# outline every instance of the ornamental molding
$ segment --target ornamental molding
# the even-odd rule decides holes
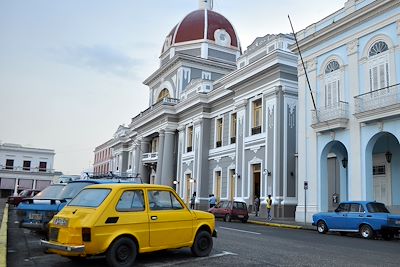
[[[355,39],[347,43],[347,54],[350,55],[351,55],[358,52],[359,43],[358,39]]]

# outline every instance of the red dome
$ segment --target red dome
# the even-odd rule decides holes
[[[232,25],[225,17],[218,13],[210,10],[204,9],[200,9],[202,10],[197,10],[190,13],[178,24],[174,27],[168,35],[163,49],[163,53],[169,46],[176,44],[193,41],[202,41],[206,39],[215,42],[215,32],[218,30],[223,30],[229,35],[230,39],[230,43],[229,47],[233,48],[240,49],[238,39],[235,31]],[[205,19],[207,19],[207,23],[205,23]],[[207,31],[206,35],[203,33]]]

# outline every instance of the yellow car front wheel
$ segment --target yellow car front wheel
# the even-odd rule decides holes
[[[195,256],[200,257],[204,257],[209,255],[212,249],[213,245],[213,241],[211,236],[209,232],[204,230],[199,232],[198,232],[196,236],[192,248],[191,246],[191,251]]]

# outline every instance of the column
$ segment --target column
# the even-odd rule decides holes
[[[158,154],[156,174],[155,184],[162,184],[162,174],[163,162],[164,146],[165,132],[164,130],[160,130],[159,133],[159,141]]]
[[[247,164],[244,159],[244,139],[246,135],[246,128],[245,111],[248,101],[246,100],[241,100],[240,102],[236,102],[235,107],[237,111],[237,132],[236,137],[237,135],[236,146],[236,163],[235,161],[236,168],[236,172],[237,176],[235,177],[236,181],[235,196],[239,198],[239,199],[243,197],[243,191],[244,181],[248,175],[244,173],[245,168],[245,164]]]
[[[173,180],[175,180],[174,173],[175,160],[174,153],[174,147],[175,141],[174,143],[175,130],[165,130],[164,144],[162,161],[161,184],[171,186],[173,185]]]
[[[135,177],[138,173],[139,175],[139,166],[141,153],[140,152],[140,144],[135,144],[134,146],[134,150],[133,169],[133,174]]]
[[[149,145],[149,142],[147,138],[142,138],[140,141],[141,151],[140,155],[139,170],[140,176],[145,184],[150,182],[149,171],[147,167],[143,164],[142,159],[143,153],[147,153]]]
[[[176,190],[182,199],[183,197],[183,187],[184,179],[182,171],[182,156],[185,152],[185,131],[186,127],[184,126],[179,126],[178,129],[179,134],[178,139],[178,147],[176,173],[176,179],[177,183],[176,186]]]

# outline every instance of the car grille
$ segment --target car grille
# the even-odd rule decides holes
[[[59,228],[50,228],[49,233],[49,240],[52,241],[57,241],[59,232]]]

